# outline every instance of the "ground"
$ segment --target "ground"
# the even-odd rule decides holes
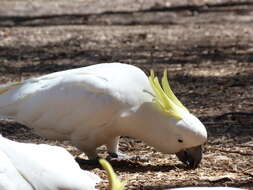
[[[23,80],[27,78],[57,71],[105,62],[123,62],[139,66],[147,72],[152,67],[160,76],[164,68],[168,69],[172,88],[181,101],[196,115],[203,121],[208,131],[208,141],[204,147],[204,155],[201,165],[195,170],[188,169],[173,155],[168,155],[158,152],[137,139],[125,137],[121,139],[120,149],[127,154],[143,155],[152,159],[148,162],[132,162],[128,161],[112,163],[119,177],[128,181],[127,189],[161,189],[170,187],[195,186],[232,186],[253,189],[253,62],[253,5],[252,1],[227,0],[183,1],[169,0],[133,0],[103,1],[79,0],[69,1],[65,0],[49,1],[35,0],[1,0],[0,15],[0,82],[4,83]],[[75,157],[82,153],[67,142],[50,141],[33,134],[29,129],[11,120],[0,120],[0,133],[9,138],[23,142],[46,143],[63,146],[69,150]],[[80,165],[81,167],[96,173],[105,179],[97,186],[105,190],[108,183],[104,171],[97,166]],[[106,157],[105,147],[100,147],[99,154]]]

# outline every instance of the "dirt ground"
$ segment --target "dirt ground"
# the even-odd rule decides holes
[[[160,75],[164,68],[168,68],[170,81],[175,93],[186,106],[203,121],[208,131],[209,138],[204,148],[204,154],[201,166],[194,170],[187,169],[174,155],[166,155],[158,152],[137,139],[125,137],[121,139],[120,150],[130,155],[136,154],[152,158],[147,162],[135,162],[125,161],[112,163],[119,176],[128,181],[127,189],[162,189],[171,187],[196,186],[232,186],[253,189],[253,1],[225,0],[184,0],[180,1],[172,0],[120,0],[116,1],[108,0],[75,0],[71,1],[63,0],[50,1],[38,0],[1,0],[0,13],[0,83],[23,80],[27,78],[57,71],[105,62],[123,62],[139,66],[147,72],[152,68]],[[55,144],[66,147],[75,157],[82,153],[67,142],[60,142],[50,141],[33,134],[28,128],[10,120],[0,120],[0,133],[9,138],[23,142],[46,143]],[[96,173],[105,179],[98,187],[105,190],[108,184],[104,171],[98,166],[81,165],[81,167]],[[106,156],[105,147],[100,147],[99,152],[101,156]],[[79,157],[86,158],[84,154]]]

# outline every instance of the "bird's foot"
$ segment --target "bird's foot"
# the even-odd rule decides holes
[[[92,159],[88,159],[88,160],[77,157],[75,158],[76,162],[78,162],[79,165],[99,165],[99,159],[101,158],[97,157]]]
[[[121,161],[123,160],[138,161],[146,162],[150,160],[149,158],[143,156],[133,155],[130,156],[122,153],[120,152],[116,153],[109,153],[108,159],[111,160]]]

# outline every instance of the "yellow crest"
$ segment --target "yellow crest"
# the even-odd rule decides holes
[[[102,159],[100,159],[99,162],[106,171],[107,174],[109,179],[109,190],[124,190],[124,188],[127,183],[126,181],[121,182],[118,177],[115,173],[112,167],[106,160]]]
[[[158,79],[155,75],[153,70],[151,70],[151,73],[149,77],[149,81],[154,92],[155,93],[154,102],[158,107],[160,110],[171,116],[177,120],[181,120],[182,118],[182,113],[181,115],[182,109],[188,112],[189,112],[187,108],[179,101],[171,89],[167,78],[167,71],[165,70],[163,74],[162,81],[162,88],[161,86]]]

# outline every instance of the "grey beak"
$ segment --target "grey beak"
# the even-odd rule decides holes
[[[202,146],[200,145],[201,146],[194,147],[181,151],[177,153],[176,154],[176,155],[180,161],[181,161],[192,169],[193,169],[197,168],[200,162],[201,162],[202,156]]]

